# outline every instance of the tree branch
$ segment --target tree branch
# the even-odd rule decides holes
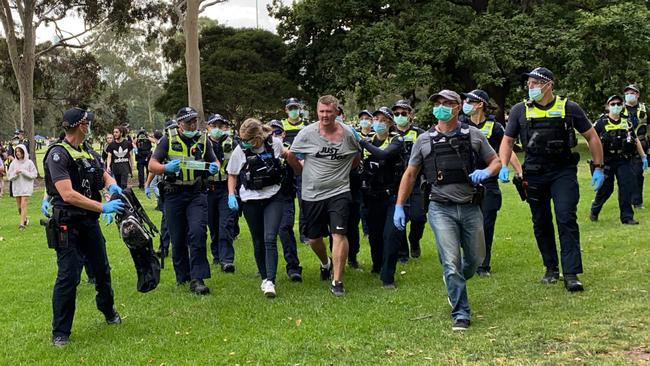
[[[15,23],[13,19],[12,12],[11,8],[7,0],[0,0],[0,3],[2,7],[0,10],[0,17],[6,37],[6,41],[11,62],[15,75],[19,75],[19,57],[17,47],[17,41],[15,31]]]
[[[62,38],[56,43],[36,53],[37,57],[49,52],[57,48],[61,47],[80,48],[84,48],[96,42],[98,38],[106,32],[116,21],[106,26],[104,30],[96,34],[90,41],[82,42],[78,39],[83,35],[98,28],[104,24],[108,18],[104,18],[99,22],[95,25],[90,27],[79,33]],[[60,29],[57,24],[56,28],[57,30],[57,34],[62,36],[62,32]],[[76,40],[78,44],[67,43],[72,40]]]
[[[187,0],[176,0],[173,4],[173,8],[175,13],[176,13],[179,18],[180,21],[182,22],[184,16],[183,7],[186,6]]]
[[[200,14],[209,7],[216,4],[224,2],[228,0],[213,0],[201,6],[199,10],[199,14]],[[200,3],[202,3],[207,0],[201,0]]]

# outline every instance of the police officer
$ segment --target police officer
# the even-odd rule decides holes
[[[428,185],[424,194],[429,193],[428,220],[435,234],[437,250],[443,269],[443,281],[447,289],[448,301],[452,308],[452,331],[465,331],[470,325],[471,314],[467,294],[466,281],[474,275],[477,267],[483,260],[485,247],[484,242],[483,223],[480,205],[482,190],[480,184],[499,170],[499,163],[496,154],[480,131],[474,127],[458,121],[458,117],[461,107],[461,98],[455,91],[443,90],[429,98],[434,102],[433,114],[438,121],[437,125],[431,128],[428,133],[420,135],[413,146],[412,155],[401,182],[393,219],[395,227],[404,231],[406,224],[406,215],[404,205],[421,170],[425,175]],[[488,167],[481,169],[476,167],[477,160],[483,160]]]
[[[402,233],[396,229],[392,222],[392,209],[394,205],[401,176],[404,169],[403,159],[404,139],[400,134],[394,132],[394,121],[392,111],[387,107],[380,107],[373,115],[373,129],[375,133],[371,140],[360,140],[360,145],[363,150],[363,156],[361,178],[364,203],[368,209],[369,242],[371,247],[372,273],[381,273],[382,285],[386,288],[395,288],[394,274],[398,258],[398,251],[401,245]]]
[[[640,92],[638,88],[634,85],[627,85],[624,89],[625,106],[622,114],[632,126],[638,139],[641,143],[645,155],[650,150],[650,142],[648,139],[648,112],[645,104],[639,102]],[[632,160],[632,168],[636,182],[636,186],[632,193],[631,201],[634,208],[639,209],[643,208],[643,187],[644,183],[643,170],[643,164],[641,160],[641,155],[634,153]]]
[[[614,177],[618,184],[618,197],[621,223],[628,225],[635,225],[640,223],[633,218],[634,214],[631,203],[631,194],[635,189],[636,181],[632,170],[631,159],[637,152],[642,164],[642,172],[648,168],[648,163],[646,155],[640,142],[636,136],[633,128],[628,119],[621,115],[623,108],[623,99],[617,95],[611,95],[606,102],[606,106],[608,113],[603,115],[595,122],[594,127],[602,142],[604,154],[604,164],[605,180],[602,187],[598,191],[591,207],[590,220],[597,221],[600,212],[604,204],[614,191]]]
[[[207,122],[211,144],[215,155],[220,165],[219,171],[214,175],[208,177],[208,226],[210,230],[211,243],[210,247],[213,257],[213,263],[220,266],[223,272],[230,273],[235,272],[234,259],[235,254],[233,244],[235,214],[228,206],[227,172],[226,168],[234,147],[234,142],[230,132],[230,126],[227,120],[219,114],[213,114],[208,117]]]
[[[411,223],[407,241],[406,231],[404,231],[399,256],[401,262],[407,262],[409,255],[409,242],[410,244],[410,255],[414,258],[418,258],[421,254],[420,241],[423,235],[426,220],[426,216],[423,205],[422,194],[419,184],[416,184],[408,200],[409,214],[408,218]],[[408,100],[398,100],[392,108],[395,118],[396,132],[403,136],[405,146],[403,159],[406,163],[410,157],[412,147],[418,136],[425,132],[418,127],[413,125],[413,109]]]
[[[603,150],[598,136],[581,107],[576,103],[562,96],[555,96],[553,92],[555,79],[551,71],[541,66],[526,74],[529,99],[512,107],[499,154],[502,166],[499,177],[502,182],[508,182],[508,167],[515,139],[519,137],[525,153],[525,160],[523,166],[523,178],[527,185],[526,192],[531,211],[535,236],[546,270],[541,282],[545,284],[553,284],[559,280],[559,267],[551,209],[552,199],[560,238],[561,257],[565,288],[571,292],[583,290],[583,285],[576,276],[583,271],[576,211],[579,198],[579,190],[577,176],[578,153],[572,153],[571,149],[577,145],[575,130],[582,134],[588,143],[595,169],[592,178],[592,188],[597,191],[604,183],[603,164]]]
[[[278,233],[282,246],[284,257],[286,264],[286,271],[289,278],[292,282],[302,282],[302,268],[298,257],[297,244],[294,232],[296,188],[294,171],[287,163],[285,159],[281,158],[280,162],[283,173],[282,180],[280,185],[279,198],[282,203],[282,217]],[[272,133],[273,137],[284,141],[286,135],[282,123],[277,120],[271,120],[267,125],[272,128]]]
[[[462,93],[465,98],[462,110],[463,114],[459,120],[477,128],[483,133],[490,145],[495,151],[499,151],[500,144],[504,134],[504,130],[501,124],[496,121],[494,115],[488,115],[489,99],[489,95],[483,90],[477,89],[467,93]],[[484,261],[477,269],[477,274],[482,277],[490,277],[490,272],[491,252],[494,234],[494,229],[498,213],[502,204],[502,198],[498,183],[497,177],[493,176],[483,181],[482,184],[485,189],[485,193],[481,207],[483,216],[483,222],[485,238],[485,245],[486,253]],[[516,155],[512,154],[510,162],[515,168],[516,172],[520,176],[522,172],[521,165]],[[477,163],[477,169],[483,169],[487,166],[484,161],[480,160]]]
[[[283,204],[280,198],[280,193],[282,174],[280,159],[289,157],[281,141],[273,137],[258,119],[249,118],[243,122],[240,128],[241,143],[234,150],[228,165],[228,205],[233,210],[238,210],[238,203],[235,197],[238,180],[241,185],[239,189],[239,195],[242,202],[244,215],[249,227],[254,248],[254,256],[262,281],[260,288],[266,297],[272,298],[276,297],[277,247],[277,236],[282,216]]]
[[[372,128],[372,124],[373,120],[372,113],[368,110],[363,110],[358,113],[358,119],[359,119],[358,123],[359,127],[358,131],[363,139],[369,138],[373,133]]]
[[[213,175],[218,172],[219,168],[211,143],[206,134],[198,128],[198,113],[193,107],[182,107],[176,114],[177,127],[168,129],[168,136],[163,136],[156,148],[149,162],[149,169],[153,174],[165,174],[164,194],[164,208],[172,245],[172,256],[177,284],[181,285],[190,282],[190,292],[203,295],[210,293],[203,280],[210,277],[210,269],[206,254],[207,206],[206,179],[208,174]],[[207,172],[203,169],[209,163]]]
[[[372,112],[368,110],[363,110],[358,113],[358,124],[359,126],[358,131],[362,139],[367,140],[372,138],[374,134],[372,130],[373,116]],[[352,196],[353,204],[357,204],[359,208],[359,214],[363,232],[364,233],[364,237],[368,235],[369,231],[367,223],[367,217],[368,211],[363,202],[363,194],[359,188],[358,193]],[[360,172],[361,166],[352,169],[351,172],[354,171]]]
[[[285,146],[290,147],[296,136],[307,124],[302,118],[301,114],[302,104],[297,98],[289,98],[286,102],[285,108],[288,118],[281,120],[283,127],[285,136],[284,141]],[[306,242],[306,239],[303,234],[305,224],[303,211],[300,209],[299,216],[299,229],[301,242]],[[296,195],[301,208],[301,185],[302,180],[300,175],[295,176],[295,183]],[[286,212],[287,216],[290,213]]]
[[[48,244],[56,249],[58,270],[53,292],[53,320],[52,341],[55,346],[62,347],[68,344],[75,310],[76,288],[80,281],[80,275],[83,264],[82,256],[86,257],[92,268],[95,276],[96,302],[98,308],[103,314],[108,324],[121,324],[121,319],[114,307],[114,299],[109,266],[104,239],[98,221],[100,213],[110,214],[123,211],[124,206],[120,199],[102,203],[101,190],[106,186],[110,194],[122,192],[114,180],[103,168],[99,157],[84,140],[89,135],[94,115],[80,108],[71,108],[64,112],[62,126],[65,131],[65,138],[50,147],[44,156],[45,183],[47,195],[51,198],[56,239],[52,243],[48,238]]]
[[[149,158],[150,158],[152,150],[152,143],[143,127],[138,132],[135,143],[136,147],[135,157],[138,174],[139,189],[144,189],[144,184],[148,171],[147,167]]]
[[[161,211],[161,217],[159,237],[159,248],[156,253],[161,260],[164,260],[168,255],[170,243],[170,237],[164,210],[164,195],[161,195],[160,189],[162,176],[149,172],[144,188],[146,197],[151,200],[152,191],[157,199],[156,210]],[[157,130],[154,133],[154,138],[158,144],[163,135],[163,133]],[[165,124],[168,126],[172,123],[169,121]]]

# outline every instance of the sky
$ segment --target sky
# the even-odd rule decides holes
[[[205,10],[201,15],[218,21],[218,23],[237,28],[248,27],[252,28],[256,27],[256,1],[258,5],[259,23],[260,28],[275,32],[277,21],[268,15],[267,7],[273,0],[230,0],[226,2],[214,5]],[[73,33],[77,33],[83,30],[83,23],[81,19],[76,17],[69,17],[61,22],[63,30]],[[40,27],[37,31],[37,36],[38,42],[42,42],[54,39],[55,35],[53,28]]]

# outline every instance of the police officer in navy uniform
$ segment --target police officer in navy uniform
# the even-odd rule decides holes
[[[602,142],[604,154],[604,164],[605,180],[602,187],[597,193],[591,207],[590,220],[597,221],[600,212],[604,204],[614,191],[614,179],[616,178],[618,185],[618,197],[621,223],[629,225],[635,225],[640,223],[634,217],[631,201],[631,194],[636,188],[636,180],[632,168],[631,159],[636,153],[640,158],[643,172],[649,167],[646,155],[640,141],[636,136],[634,129],[628,119],[621,114],[623,107],[623,99],[617,95],[611,95],[606,102],[606,106],[608,113],[603,115],[594,123],[594,127]]]
[[[399,256],[401,262],[407,262],[409,255],[409,243],[410,245],[410,256],[417,259],[421,254],[420,241],[423,235],[426,222],[426,215],[423,204],[422,193],[420,188],[420,184],[416,184],[407,203],[409,215],[407,219],[411,222],[407,240],[406,230],[403,233],[402,244],[400,248]],[[425,131],[413,124],[413,109],[408,100],[398,100],[392,108],[395,120],[396,132],[403,136],[404,140],[404,146],[403,159],[406,163],[410,157],[412,147],[418,136]]]
[[[176,113],[177,128],[170,127],[167,135],[160,140],[149,162],[149,170],[155,174],[165,174],[164,193],[165,197],[164,208],[172,245],[172,256],[177,284],[181,285],[189,282],[191,292],[203,295],[210,293],[203,279],[210,278],[210,269],[206,253],[207,219],[208,208],[206,186],[207,176],[216,174],[219,169],[211,142],[207,137],[207,133],[200,131],[197,111],[191,107],[183,107]]]
[[[563,97],[554,95],[553,90],[555,81],[553,73],[545,68],[539,67],[526,74],[529,99],[512,107],[499,153],[502,166],[498,177],[503,183],[508,181],[508,169],[507,165],[510,160],[515,139],[519,137],[525,153],[525,160],[523,166],[523,179],[527,183],[526,194],[531,211],[535,236],[546,270],[541,282],[545,284],[553,284],[559,280],[559,265],[551,207],[552,200],[559,234],[562,266],[565,288],[571,292],[583,290],[583,285],[579,280],[577,275],[583,272],[578,224],[576,211],[579,198],[579,188],[577,178],[577,165],[580,155],[570,150],[577,145],[575,130],[582,134],[588,144],[595,169],[592,178],[592,188],[597,191],[604,183],[603,164],[603,152],[599,137],[582,109],[578,104]]]
[[[236,215],[228,206],[227,172],[226,168],[235,145],[232,137],[228,120],[219,114],[213,114],[208,117],[207,123],[210,139],[214,153],[220,165],[220,170],[215,174],[208,177],[208,225],[210,229],[211,242],[210,246],[213,257],[213,263],[220,266],[223,272],[231,273],[235,271],[234,261],[235,253],[233,245],[234,235],[234,222]]]
[[[295,176],[294,172],[285,159],[281,158],[281,166],[283,172],[278,199],[282,202],[282,216],[278,233],[282,245],[283,253],[286,264],[286,270],[288,278],[293,282],[302,282],[302,268],[300,265],[297,249],[297,244],[294,232],[296,188],[295,183]],[[286,136],[283,123],[277,120],[271,120],[267,125],[272,128],[272,136],[279,139],[284,143]],[[285,147],[291,146],[286,142]]]
[[[285,107],[285,111],[289,117],[281,121],[283,126],[285,136],[284,139],[284,144],[288,149],[293,142],[296,136],[307,124],[301,116],[302,102],[296,98],[289,98],[286,102]],[[304,221],[304,215],[301,209],[299,215],[299,229],[301,242],[306,242],[306,240],[303,236],[305,222]],[[295,184],[296,194],[298,198],[299,205],[301,205],[301,185],[302,180],[300,175],[296,175],[295,180]]]
[[[459,120],[477,128],[483,133],[491,147],[498,152],[504,133],[504,129],[501,124],[496,121],[494,116],[488,114],[489,102],[489,95],[483,90],[477,89],[467,93],[463,93],[465,100],[463,104],[463,115]],[[483,181],[482,184],[485,189],[485,194],[481,206],[483,217],[486,255],[482,263],[477,269],[477,274],[482,277],[490,277],[490,272],[491,252],[494,234],[494,230],[498,212],[502,204],[502,197],[497,178],[498,177],[494,176]],[[515,153],[512,155],[510,162],[516,170],[517,175],[521,176],[522,170],[521,165]],[[480,160],[477,163],[477,169],[483,169],[487,167],[484,161]]]
[[[637,86],[633,85],[629,85],[624,88],[624,98],[625,104],[622,114],[632,126],[637,137],[641,143],[645,155],[650,149],[650,142],[648,139],[648,112],[645,104],[639,102],[640,92]],[[632,193],[631,201],[634,208],[639,209],[643,208],[643,187],[644,183],[643,168],[643,163],[639,154],[635,153],[631,160],[633,173],[636,181],[636,186]]]
[[[53,208],[53,218],[56,222],[57,243],[48,243],[56,248],[58,271],[53,291],[53,320],[52,341],[55,346],[62,347],[68,344],[75,311],[76,289],[80,281],[84,255],[93,269],[95,278],[96,300],[97,307],[103,314],[108,324],[121,324],[121,319],[114,307],[114,299],[109,266],[104,239],[98,221],[100,213],[110,214],[123,211],[125,207],[120,199],[102,203],[102,188],[107,187],[109,194],[122,193],[115,181],[102,167],[101,158],[84,140],[89,135],[94,115],[80,108],[71,108],[64,113],[62,126],[65,131],[65,138],[50,147],[44,156],[45,183],[47,195],[51,198],[51,204]]]
[[[360,140],[360,144],[363,150],[363,156],[361,178],[361,187],[364,197],[364,203],[368,208],[369,243],[371,248],[372,268],[372,273],[379,273],[384,288],[395,288],[394,274],[398,260],[398,252],[402,242],[402,233],[392,224],[393,211],[401,176],[404,169],[403,153],[404,147],[404,137],[394,131],[394,121],[392,111],[387,107],[380,107],[374,114],[373,129],[375,133],[371,140]]]

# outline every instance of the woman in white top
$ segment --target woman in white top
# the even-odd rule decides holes
[[[258,119],[248,118],[240,127],[240,144],[234,149],[227,167],[228,177],[228,204],[231,209],[238,210],[238,203],[235,192],[240,182],[239,195],[242,202],[243,213],[249,227],[253,243],[255,260],[262,279],[261,289],[266,296],[272,298],[276,296],[275,282],[278,260],[277,246],[276,242],[282,215],[282,202],[279,197],[280,184],[283,172],[280,163],[281,158],[296,158],[284,148],[281,140],[272,137],[270,127],[263,125]]]
[[[28,223],[27,212],[28,198],[33,194],[34,180],[37,176],[37,171],[35,165],[29,158],[29,154],[25,146],[21,144],[16,146],[14,153],[15,157],[9,166],[8,173],[8,179],[12,182],[11,186],[12,194],[16,199],[18,210],[20,217],[20,222],[19,229],[24,230]]]

